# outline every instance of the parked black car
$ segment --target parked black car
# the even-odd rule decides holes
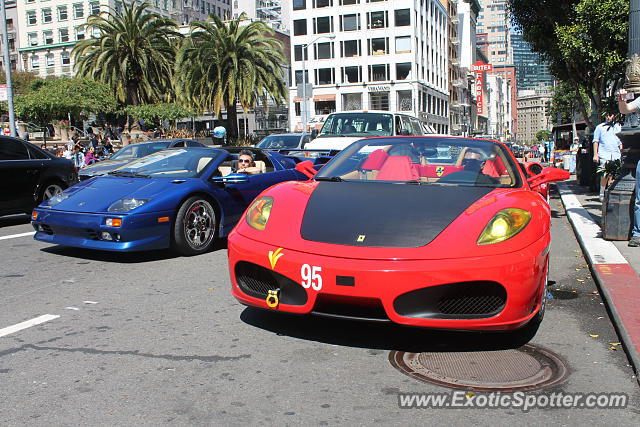
[[[68,159],[58,158],[46,151],[24,140],[6,136],[0,136],[0,215],[5,215],[19,213],[30,213],[33,208],[43,201],[61,192],[68,187],[77,182],[77,174],[72,162]]]
[[[205,145],[190,139],[168,139],[164,140],[156,140],[138,143],[124,147],[112,155],[107,159],[96,163],[80,170],[79,175],[80,180],[84,180],[97,176],[105,175],[110,172],[134,160],[167,148],[180,147],[204,147]]]

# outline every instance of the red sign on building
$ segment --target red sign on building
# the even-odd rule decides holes
[[[483,101],[483,80],[484,72],[491,71],[493,70],[492,64],[485,64],[480,62],[476,62],[473,66],[473,70],[476,76],[475,83],[476,105],[478,114],[484,114]]]

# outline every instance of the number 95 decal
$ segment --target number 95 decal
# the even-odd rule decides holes
[[[301,268],[301,276],[302,280],[301,285],[306,289],[311,288],[317,291],[322,290],[322,278],[320,274],[322,268],[318,266],[311,266],[307,264],[303,264]]]

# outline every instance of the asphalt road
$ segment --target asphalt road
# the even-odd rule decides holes
[[[175,257],[170,253],[114,254],[57,247],[34,241],[31,236],[1,238],[32,231],[26,217],[0,218],[0,329],[46,314],[60,317],[0,338],[0,425],[148,425],[169,424],[192,425],[426,425],[492,425],[535,424],[556,425],[598,424],[638,425],[640,391],[622,348],[614,351],[609,343],[619,342],[557,197],[553,199],[553,234],[551,274],[553,299],[549,302],[546,317],[532,342],[554,351],[568,362],[571,372],[567,381],[552,391],[573,392],[627,392],[631,400],[627,409],[533,409],[525,413],[518,409],[399,409],[397,392],[448,392],[447,388],[420,382],[399,373],[388,361],[389,350],[430,351],[473,351],[505,348],[499,336],[441,332],[314,318],[285,317],[246,308],[231,298],[224,243],[214,252],[193,258]]]

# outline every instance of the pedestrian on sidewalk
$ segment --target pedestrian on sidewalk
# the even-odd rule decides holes
[[[622,143],[617,135],[621,130],[621,126],[614,121],[615,115],[611,113],[605,113],[605,121],[597,126],[594,132],[593,140],[594,150],[594,154],[593,161],[603,167],[609,161],[619,160],[621,156]],[[601,202],[604,198],[604,193],[606,185],[606,177],[602,174],[600,180],[600,189],[599,196]]]
[[[631,238],[629,241],[628,246],[635,247],[640,247],[640,160],[636,167],[636,173],[635,177],[636,181],[635,199],[633,223],[632,234]],[[621,114],[636,114],[640,113],[640,97],[636,98],[637,99],[627,101],[627,92],[625,89],[621,89],[618,93],[618,106]]]

